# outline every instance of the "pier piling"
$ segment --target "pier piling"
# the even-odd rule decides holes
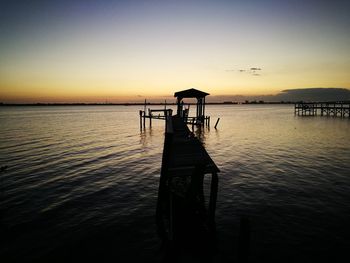
[[[218,124],[220,120],[220,118],[218,118],[214,127],[216,129]]]
[[[142,110],[139,111],[140,127],[140,130],[142,130]]]

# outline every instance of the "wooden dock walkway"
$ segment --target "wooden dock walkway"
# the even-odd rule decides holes
[[[168,243],[172,243],[174,247],[184,246],[191,250],[197,250],[198,254],[207,256],[213,247],[213,236],[215,232],[215,212],[218,184],[218,175],[219,169],[209,155],[200,141],[195,137],[181,117],[177,116],[167,116],[166,128],[162,162],[161,174],[159,186],[156,216],[157,228],[160,235],[164,242]],[[203,186],[203,182],[205,174],[211,174],[211,182],[209,200],[205,201]]]
[[[171,116],[171,121],[168,125],[172,125],[172,132],[170,127],[167,132],[171,134],[172,138],[172,142],[169,146],[171,149],[171,153],[169,156],[169,160],[167,164],[168,174],[176,176],[180,172],[183,176],[185,172],[189,175],[193,173],[196,165],[201,165],[205,166],[205,173],[210,173],[214,171],[219,173],[219,170],[205,149],[202,144],[193,134],[189,129],[182,119],[176,116]]]
[[[346,101],[341,101],[337,102],[308,102],[310,103],[303,102],[295,103],[294,110],[295,115],[302,116],[316,116],[318,115],[323,116],[342,117],[346,117],[350,118],[350,102]]]

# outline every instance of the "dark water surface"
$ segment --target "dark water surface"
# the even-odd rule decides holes
[[[164,122],[154,120],[152,128],[147,127],[145,132],[139,132],[138,106],[76,106],[28,107],[0,107],[0,165],[9,167],[0,176],[1,239],[5,243],[0,249],[0,257],[7,262],[53,261],[66,262],[81,259],[92,259],[96,261],[133,262],[160,261],[160,241],[157,236],[154,219],[163,144]],[[308,262],[316,260],[333,260],[347,254],[350,242],[350,120],[330,117],[294,117],[292,106],[249,105],[245,106],[235,105],[219,106],[209,105],[206,112],[212,116],[212,127],[217,117],[221,118],[217,131],[213,128],[195,132],[202,140],[208,152],[221,170],[216,215],[218,247],[216,262],[231,262],[236,259],[240,217],[249,217],[251,224],[251,260],[255,262],[269,261],[290,262]]]

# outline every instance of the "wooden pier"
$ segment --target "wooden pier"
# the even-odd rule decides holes
[[[146,118],[153,119],[157,118],[166,120],[165,127],[165,135],[156,211],[156,219],[157,229],[165,248],[165,261],[177,262],[176,259],[183,258],[187,259],[195,257],[201,262],[209,262],[208,259],[212,257],[215,246],[215,215],[218,186],[218,168],[205,149],[202,143],[190,130],[187,124],[201,125],[206,124],[204,112],[205,102],[202,98],[209,94],[194,89],[174,94],[177,98],[177,115],[172,115],[172,109],[154,110],[149,110],[149,115],[144,115],[146,110],[140,112],[140,125],[144,123]],[[190,123],[188,113],[181,100],[186,97],[197,96],[198,103],[195,117],[191,117]],[[205,175],[210,175],[209,186],[204,188]]]
[[[309,103],[303,102],[295,103],[294,110],[294,114],[300,116],[318,116],[316,115],[325,116],[340,117],[344,118],[346,117],[350,118],[350,102],[341,101],[339,102],[307,102]]]
[[[182,250],[187,249],[196,254],[208,257],[213,249],[213,245],[215,232],[215,214],[218,185],[218,175],[219,169],[209,155],[200,141],[195,137],[181,117],[177,116],[167,116],[167,121],[159,186],[156,214],[156,220],[158,232],[163,241],[168,244],[171,243],[171,248],[177,250],[180,246]],[[207,193],[208,199],[206,201],[203,186],[204,176],[209,173],[211,177],[210,193]],[[175,252],[168,251],[172,257]]]

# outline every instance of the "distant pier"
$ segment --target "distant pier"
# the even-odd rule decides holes
[[[350,102],[348,101],[341,101],[339,102],[303,102],[295,103],[294,110],[294,114],[300,116],[326,116],[339,117],[346,118],[344,117],[350,118]]]

